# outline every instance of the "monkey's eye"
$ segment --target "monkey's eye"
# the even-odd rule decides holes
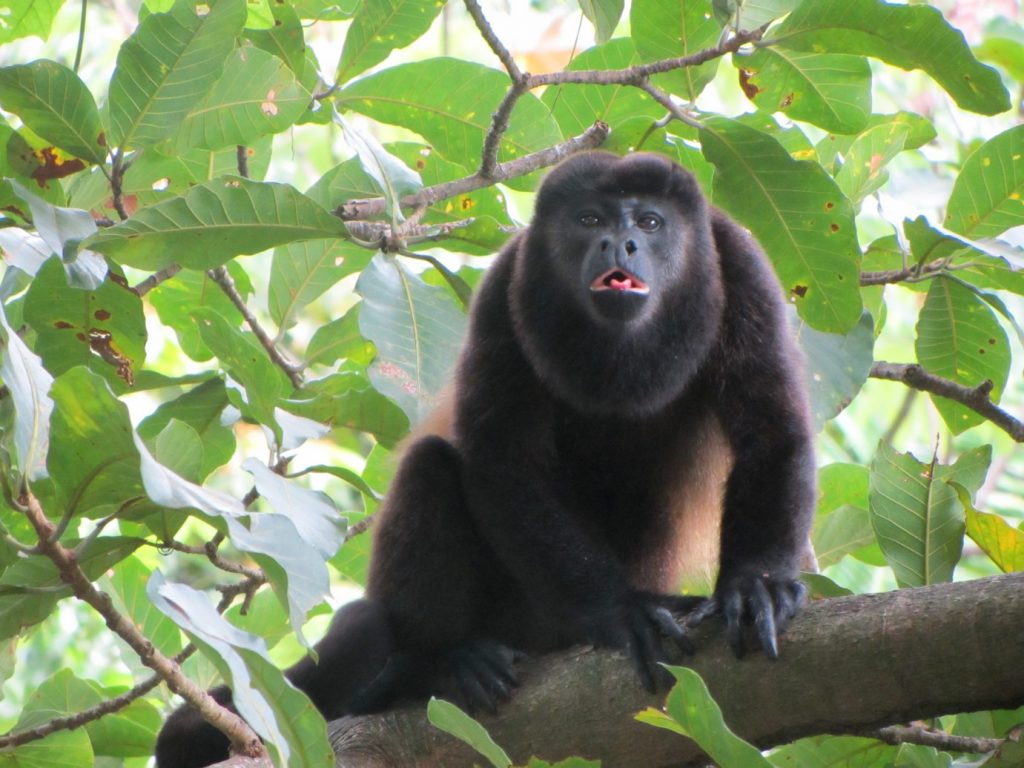
[[[640,214],[636,221],[636,224],[639,229],[649,232],[653,232],[659,229],[663,223],[661,218],[655,214],[651,213]]]
[[[595,227],[601,225],[601,218],[597,215],[593,213],[583,213],[578,216],[578,223],[585,227]]]

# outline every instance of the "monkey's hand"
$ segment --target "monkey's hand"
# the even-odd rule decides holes
[[[673,678],[659,663],[668,661],[662,645],[662,638],[667,637],[686,655],[695,652],[686,629],[673,615],[672,608],[678,607],[671,597],[647,592],[634,591],[612,609],[604,611],[585,622],[589,638],[595,645],[621,648],[625,650],[644,687],[652,694],[669,686]]]
[[[806,596],[807,588],[799,578],[779,578],[764,574],[738,574],[719,579],[714,595],[687,616],[686,623],[690,628],[715,615],[721,615],[725,619],[727,641],[738,659],[746,651],[743,636],[744,623],[753,623],[761,647],[770,659],[778,658],[778,636],[798,612]]]

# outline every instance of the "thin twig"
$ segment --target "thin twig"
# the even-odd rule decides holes
[[[258,320],[248,307],[225,266],[221,266],[208,271],[210,278],[216,282],[238,310],[271,359],[287,376],[295,388],[299,388],[304,384],[301,372],[301,367],[287,360],[278,348],[271,337],[262,327]]]
[[[906,364],[877,361],[872,366],[870,376],[874,378],[901,382],[910,387],[953,400],[973,410],[1005,431],[1017,442],[1024,442],[1024,423],[993,403],[990,396],[993,388],[992,381],[986,381],[972,388],[963,386],[947,379],[928,373],[918,364]]]
[[[666,108],[672,117],[687,125],[698,129],[702,127],[700,122],[696,120],[686,113],[679,105],[672,101],[671,97],[665,92],[655,86],[647,80],[639,84],[639,87],[650,95],[660,104]]]
[[[889,744],[897,746],[906,743],[936,748],[944,751],[974,753],[978,754],[991,752],[999,748],[1003,739],[960,736],[929,728],[924,725],[913,725],[911,726],[889,726],[880,729],[872,735]]]

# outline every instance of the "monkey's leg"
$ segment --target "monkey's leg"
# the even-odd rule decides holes
[[[396,649],[380,676],[357,697],[356,710],[371,711],[386,708],[398,700],[439,695],[455,699],[472,709],[494,709],[498,701],[506,698],[517,683],[512,667],[517,655],[483,632],[486,617],[502,596],[494,594],[495,560],[478,533],[467,506],[462,486],[461,459],[455,447],[441,437],[429,436],[410,445],[380,511],[367,595],[385,606],[394,629]]]

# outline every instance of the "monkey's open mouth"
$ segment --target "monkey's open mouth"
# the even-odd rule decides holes
[[[617,268],[613,268],[599,276],[590,286],[590,291],[612,291],[637,294],[648,294],[650,289],[647,284],[634,275],[624,270]]]

